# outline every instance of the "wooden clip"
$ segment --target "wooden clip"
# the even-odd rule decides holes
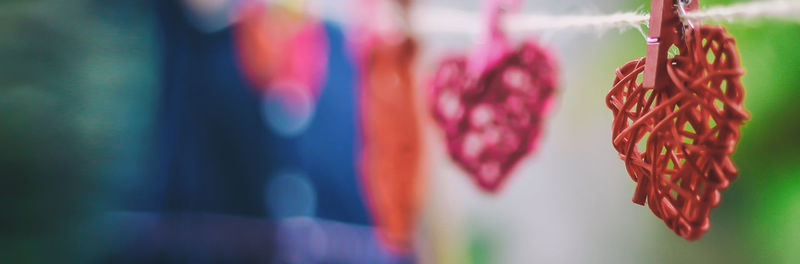
[[[669,49],[673,45],[680,47],[685,44],[681,41],[679,41],[682,37],[682,25],[677,10],[678,1],[684,1],[685,9],[689,11],[697,9],[699,0],[652,0],[649,25],[649,34],[647,39],[647,43],[645,67],[643,79],[643,87],[649,89],[659,88],[668,84],[669,80],[666,70]]]

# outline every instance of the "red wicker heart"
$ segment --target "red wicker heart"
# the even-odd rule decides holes
[[[644,58],[634,60],[617,69],[614,85],[607,97],[607,104],[614,114],[612,143],[625,162],[628,173],[637,184],[633,202],[644,205],[645,200],[656,216],[664,220],[667,226],[688,240],[698,239],[710,226],[708,217],[711,208],[720,202],[720,190],[725,189],[736,176],[737,171],[730,157],[739,138],[739,126],[749,117],[742,107],[743,93],[740,77],[743,73],[733,38],[721,26],[703,26],[695,30],[688,45],[679,44],[680,54],[668,60],[667,72],[671,81],[669,86],[653,89],[646,89],[637,81],[644,69]]]
[[[438,70],[433,81],[433,112],[436,120],[443,128],[446,135],[448,151],[457,164],[469,173],[483,190],[492,192],[497,190],[517,162],[535,148],[543,117],[555,88],[557,79],[555,65],[547,52],[533,42],[526,42],[515,51],[508,54],[497,63],[480,76],[471,76],[467,69],[468,60],[464,57],[453,58],[445,61]]]

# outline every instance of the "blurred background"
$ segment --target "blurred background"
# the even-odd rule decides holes
[[[361,29],[368,7],[358,0],[318,0],[296,7],[292,1],[267,1],[267,5],[249,6],[246,0],[99,1],[0,0],[0,229],[0,263],[215,263],[219,262],[346,263],[800,263],[800,141],[794,129],[800,129],[800,89],[800,23],[774,21],[722,22],[736,39],[744,69],[745,107],[752,115],[744,126],[734,159],[740,173],[711,214],[711,229],[700,239],[691,243],[673,233],[647,209],[631,202],[634,186],[610,142],[612,114],[604,104],[616,67],[645,54],[643,35],[637,30],[570,30],[511,37],[516,42],[533,37],[556,54],[560,70],[560,85],[537,151],[526,157],[497,194],[483,193],[447,155],[442,133],[432,121],[425,105],[426,85],[443,56],[469,52],[476,37],[464,35],[418,35],[414,78],[421,138],[420,172],[407,176],[422,182],[413,211],[397,213],[412,223],[410,247],[399,250],[382,238],[380,196],[386,191],[365,183],[361,170],[364,142],[364,74],[365,41]],[[606,14],[619,11],[650,10],[648,1],[617,0],[529,1],[523,1],[522,12],[554,14]],[[478,0],[418,0],[411,3],[479,12],[482,5]],[[700,7],[743,1],[703,0]],[[253,16],[272,19],[264,25],[246,18]],[[252,32],[269,31],[265,37]]]

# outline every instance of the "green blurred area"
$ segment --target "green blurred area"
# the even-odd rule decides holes
[[[732,218],[741,221],[739,225],[748,227],[748,236],[744,241],[751,242],[740,252],[748,252],[747,248],[757,248],[753,255],[758,262],[786,263],[800,263],[800,235],[799,231],[800,223],[800,168],[800,139],[796,132],[800,127],[800,118],[795,117],[800,113],[800,105],[796,101],[800,96],[800,52],[797,47],[800,40],[800,26],[774,23],[765,23],[756,29],[745,26],[730,27],[730,32],[736,36],[743,62],[748,72],[743,79],[747,91],[745,105],[751,113],[751,119],[742,130],[742,140],[734,157],[740,169],[740,176],[737,182],[738,187],[732,189],[729,193],[731,203],[738,203],[741,207],[732,204],[723,208],[740,217]]]

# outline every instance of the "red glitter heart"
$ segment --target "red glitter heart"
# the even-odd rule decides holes
[[[637,184],[633,200],[642,205],[646,202],[655,215],[660,218],[679,235],[688,240],[698,239],[710,226],[708,217],[711,208],[720,202],[720,190],[725,189],[736,176],[737,171],[730,157],[739,138],[739,127],[748,116],[742,107],[743,93],[740,77],[743,73],[733,38],[727,35],[723,27],[715,26],[703,26],[693,31],[688,45],[679,44],[680,54],[667,61],[667,71],[670,81],[668,85],[651,89],[643,88],[637,79],[644,70],[644,58],[634,60],[617,69],[614,85],[607,97],[607,105],[614,112],[613,131],[613,145],[625,162],[627,171]]]
[[[464,57],[451,58],[442,63],[433,80],[433,111],[435,119],[442,127],[446,135],[448,151],[453,160],[471,175],[481,188],[487,191],[494,192],[500,187],[513,167],[526,155],[535,149],[542,122],[552,95],[556,89],[557,72],[554,62],[546,51],[530,40],[521,45],[516,51],[509,53],[479,76],[472,76],[467,69],[468,60]]]

